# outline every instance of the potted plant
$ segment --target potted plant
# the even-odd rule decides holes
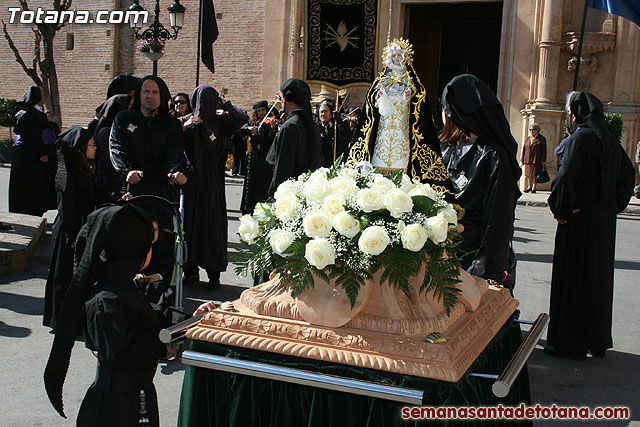
[[[261,270],[278,273],[281,286],[288,288],[292,296],[305,292],[324,282],[342,287],[353,309],[359,291],[373,279],[373,273],[381,271],[380,285],[386,282],[403,290],[407,296],[411,294],[410,281],[426,264],[426,274],[420,280],[420,292],[431,291],[441,300],[448,313],[457,301],[460,261],[456,253],[457,213],[453,206],[445,201],[444,196],[427,185],[414,181],[400,171],[387,178],[375,172],[369,164],[362,166],[342,165],[339,158],[330,169],[322,168],[282,183],[275,193],[275,203],[258,203],[253,214],[241,216],[238,234],[243,244],[237,245],[236,274],[240,276],[255,274]]]
[[[151,39],[149,40],[145,40],[137,46],[138,51],[142,52],[146,56],[153,61],[159,60],[163,55],[164,43],[157,39]]]

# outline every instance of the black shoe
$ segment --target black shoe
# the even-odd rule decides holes
[[[534,190],[531,190],[532,195],[533,194],[537,193],[536,192],[535,188]]]
[[[209,280],[207,287],[208,290],[216,290],[220,288],[221,287],[220,278],[220,272],[213,272],[207,271],[207,275]]]
[[[532,190],[530,189],[526,189],[525,188],[524,193],[528,193]]]
[[[604,358],[606,355],[606,350],[596,351],[591,350],[589,351],[592,357],[600,358]]]

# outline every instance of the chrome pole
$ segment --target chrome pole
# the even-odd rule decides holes
[[[204,313],[194,316],[183,321],[166,328],[160,330],[159,334],[159,338],[161,342],[167,344],[178,339],[182,338],[188,329],[195,326],[200,323],[201,318],[207,313]]]
[[[492,390],[495,396],[502,398],[507,396],[513,384],[519,375],[524,366],[543,333],[548,325],[550,317],[547,313],[541,313],[538,317],[530,330],[505,369],[493,385]]]
[[[182,355],[182,362],[187,365],[257,377],[330,390],[389,400],[415,405],[421,405],[424,391],[391,386],[370,382],[316,373],[295,369],[213,355],[190,351],[184,351]]]

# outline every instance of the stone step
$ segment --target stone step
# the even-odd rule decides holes
[[[0,221],[7,224],[11,225],[13,229],[0,231],[0,276],[27,271],[29,259],[33,253],[41,236],[45,233],[46,229],[47,220],[42,217],[4,212],[0,212]]]

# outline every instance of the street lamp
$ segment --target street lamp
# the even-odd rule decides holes
[[[143,39],[147,41],[155,40],[163,44],[169,39],[176,40],[179,30],[183,27],[185,7],[180,4],[178,0],[174,0],[174,2],[168,9],[170,17],[170,25],[174,32],[171,32],[159,22],[159,13],[160,11],[159,0],[156,0],[154,22],[140,34],[139,30],[143,27],[141,23],[131,21],[129,25],[134,29],[136,41]],[[139,5],[139,0],[134,0],[134,4],[130,6],[128,10],[132,12],[138,12],[145,11],[143,7]],[[157,77],[157,63],[158,57],[153,60],[153,75]]]

